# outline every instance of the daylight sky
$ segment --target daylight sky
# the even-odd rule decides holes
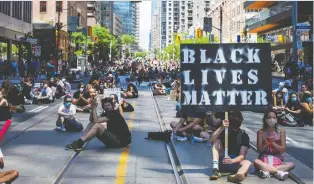
[[[151,27],[151,1],[142,1],[140,4],[140,30],[139,43],[140,47],[145,50],[148,50],[149,40],[149,34]]]

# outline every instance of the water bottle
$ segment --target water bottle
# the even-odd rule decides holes
[[[195,141],[194,136],[191,136],[191,144],[195,144]]]

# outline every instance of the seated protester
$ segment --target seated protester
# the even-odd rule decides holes
[[[9,90],[8,94],[7,95],[7,99],[10,104],[14,106],[20,105],[24,105],[25,104],[25,100],[23,95],[19,90],[16,85],[12,85]]]
[[[163,85],[162,80],[163,79],[158,79],[156,84],[154,86],[154,95],[165,95],[166,93],[165,94],[166,87]]]
[[[287,103],[288,99],[288,89],[284,87],[284,82],[280,82],[279,84],[279,88],[276,89],[272,91],[274,99],[274,107],[278,107],[279,109],[283,109],[284,105]]]
[[[89,84],[87,85],[87,89],[90,95],[91,99],[93,99],[97,96],[97,92],[95,88],[91,87],[93,86]]]
[[[4,97],[3,92],[3,90],[0,90],[0,121],[5,121],[12,118],[12,114],[11,114],[8,102]]]
[[[48,82],[45,81],[42,89],[41,90],[41,91],[38,96],[35,96],[33,100],[33,104],[45,104],[52,103],[53,101],[53,93],[52,89],[48,86]]]
[[[77,121],[75,116],[76,114],[76,106],[74,105],[72,105],[72,98],[70,96],[66,96],[64,99],[64,103],[59,107],[58,112],[59,117],[58,118],[57,122],[61,122],[58,125],[56,129],[61,131],[66,132],[65,123],[65,122],[73,119]]]
[[[214,131],[215,132],[222,124],[222,122],[225,118],[224,112],[211,112],[210,115],[211,116],[207,118],[207,122],[206,122],[208,127],[208,131],[202,131],[200,134],[201,138],[205,139],[203,140],[208,140]]]
[[[125,80],[127,84],[128,84],[127,89],[126,91],[122,93],[123,98],[138,98],[138,91],[136,87],[132,82],[131,84],[131,80],[128,78],[125,79]]]
[[[217,129],[210,138],[210,141],[212,145],[213,174],[210,179],[217,179],[221,176],[220,171],[225,172],[230,172],[237,173],[234,175],[229,175],[227,179],[230,182],[239,183],[245,179],[246,175],[251,164],[251,161],[245,160],[247,152],[249,148],[249,137],[245,131],[241,130],[240,127],[242,123],[243,119],[242,113],[238,111],[228,112],[228,120],[223,120],[222,126]],[[229,141],[228,154],[230,155],[224,155],[225,137],[225,130],[228,126],[228,143]]]
[[[301,115],[305,125],[313,126],[313,98],[310,92],[304,92],[303,97],[303,99],[301,101],[302,110],[301,111]]]
[[[306,85],[307,84],[302,84],[301,87],[301,92],[298,93],[299,100],[300,98],[302,100],[303,99],[303,95],[307,90],[308,92],[308,89]]]
[[[58,99],[64,96],[65,94],[66,96],[65,87],[65,86],[62,80],[57,79],[56,83],[55,81],[56,85],[56,91],[55,95],[57,99],[58,97]]]
[[[63,78],[62,81],[63,82],[66,95],[69,94],[71,94],[71,84],[70,83],[66,81],[67,80]]]
[[[111,72],[110,72],[107,78],[106,79],[106,87],[109,88],[113,88],[114,86],[115,81],[113,76]]]
[[[33,84],[29,78],[24,78],[23,83],[23,88],[22,93],[24,97],[25,95],[26,99],[32,99],[30,95],[31,89],[33,86]]]
[[[285,107],[285,109],[286,113],[290,113],[298,123],[299,126],[302,127],[304,126],[303,121],[301,121],[301,108],[302,110],[301,104],[298,98],[296,93],[291,93],[289,97],[289,99]]]
[[[294,164],[290,162],[283,162],[283,154],[286,150],[286,131],[283,129],[278,130],[277,116],[276,112],[272,110],[268,110],[264,115],[263,120],[263,128],[258,131],[257,136],[257,147],[260,154],[259,158],[254,161],[255,168],[258,170],[258,176],[263,179],[271,176],[271,175],[275,176],[278,180],[286,180],[289,174],[288,172],[294,168]]]
[[[104,94],[104,91],[105,87],[103,81],[101,81],[99,82],[99,86],[98,93],[100,94]]]
[[[90,100],[91,98],[89,92],[84,90],[84,84],[80,83],[79,85],[78,83],[78,90],[73,94],[73,98],[72,103],[78,107],[78,110],[86,110],[90,109]]]
[[[193,117],[189,116],[184,112],[182,112],[183,116],[180,120],[179,122],[171,122],[170,125],[173,131],[176,135],[177,136],[176,139],[180,141],[185,141],[190,134],[192,134],[198,137],[200,137],[200,133],[204,130],[204,126],[206,123],[206,113],[201,113],[203,112],[197,113],[195,113]]]
[[[54,86],[54,82],[50,81],[49,80],[48,85],[51,89],[52,90],[53,100],[55,100],[56,94],[56,90],[58,89]]]
[[[114,110],[118,111],[121,115],[123,118],[123,110],[119,102],[118,96],[115,94],[111,94],[110,97],[113,101],[114,106]],[[104,110],[104,107],[103,108]]]
[[[128,128],[128,126],[121,114],[115,110],[114,111],[114,106],[113,102],[111,98],[105,98],[102,102],[102,106],[104,107],[105,113],[102,114],[102,117],[97,117],[96,110],[97,105],[95,100],[91,100],[91,105],[92,109],[91,114],[91,122],[93,125],[88,132],[84,134],[81,138],[66,146],[67,149],[72,149],[77,151],[82,150],[84,143],[96,137],[107,147],[111,147],[115,148],[120,147],[124,147],[128,146],[131,142],[131,134]],[[107,128],[101,124],[107,122]]]
[[[11,183],[19,177],[19,175],[18,171],[14,170],[10,170],[8,171],[0,172],[0,183],[4,184],[8,184]],[[4,157],[2,152],[0,148],[0,168],[3,169],[4,167],[4,162],[3,157]]]

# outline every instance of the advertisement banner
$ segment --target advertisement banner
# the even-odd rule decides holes
[[[219,112],[237,110],[264,110],[271,105],[272,100],[271,92],[272,88],[271,65],[271,48],[269,43],[250,44],[244,43],[242,44],[181,44],[181,96],[181,101],[182,109],[191,113],[199,112],[214,111]]]

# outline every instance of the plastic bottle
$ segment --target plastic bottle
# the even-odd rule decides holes
[[[191,144],[195,144],[195,141],[194,136],[191,136]]]

